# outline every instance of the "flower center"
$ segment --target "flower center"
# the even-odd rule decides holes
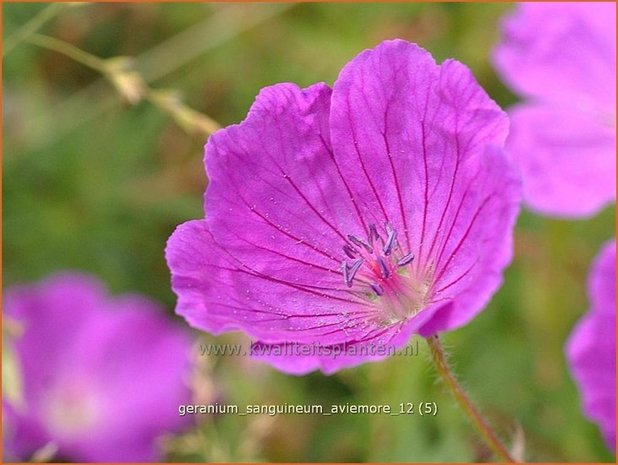
[[[59,385],[51,395],[47,405],[48,420],[51,428],[63,437],[74,438],[90,434],[92,428],[98,424],[102,415],[101,407],[99,401],[92,390],[87,385],[75,379],[71,384],[65,384]]]
[[[383,324],[391,324],[405,319],[419,312],[426,304],[429,285],[421,279],[416,278],[409,266],[414,261],[414,254],[410,252],[404,253],[401,248],[397,239],[397,233],[388,222],[384,227],[385,236],[380,235],[375,225],[369,225],[369,233],[366,241],[354,235],[348,235],[349,242],[343,246],[343,251],[349,259],[342,262],[342,270],[344,281],[348,287],[357,290],[361,290],[365,297],[373,301],[378,301],[383,312],[380,316]]]

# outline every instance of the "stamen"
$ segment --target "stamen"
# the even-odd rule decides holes
[[[415,258],[413,253],[409,253],[400,259],[397,264],[398,267],[403,267],[411,263],[413,260]]]
[[[376,258],[377,262],[379,265],[382,276],[385,279],[389,277],[390,275],[390,271],[384,259],[380,256],[379,256],[377,257]]]
[[[381,240],[381,238],[379,234],[375,225],[376,224],[370,224],[369,227],[369,233],[368,240],[370,245],[373,246],[375,241],[379,239]]]
[[[369,244],[353,235],[348,235],[348,239],[354,244],[359,247],[362,247],[366,249],[369,254],[373,253],[373,249]]]
[[[343,278],[348,288],[352,288],[357,274],[361,277],[361,282],[355,283],[365,288],[366,296],[373,301],[379,297],[379,302],[375,303],[378,308],[382,308],[386,315],[388,320],[405,318],[409,315],[415,313],[423,304],[425,296],[424,291],[416,288],[416,276],[412,276],[406,273],[397,273],[397,269],[408,265],[413,262],[415,256],[412,252],[405,253],[398,241],[398,236],[397,232],[390,223],[386,223],[380,234],[375,224],[369,224],[367,230],[367,237],[363,239],[351,234],[347,236],[348,241],[343,246],[343,251],[347,258],[342,264]]]
[[[364,259],[360,258],[354,261],[350,267],[348,271],[348,274],[347,278],[346,283],[350,288],[352,286],[352,282],[356,274],[360,267],[363,263]]]
[[[343,250],[344,252],[349,258],[354,259],[356,258],[358,254],[358,250],[351,246],[347,244],[343,246]]]
[[[387,241],[386,242],[383,248],[383,254],[387,256],[391,254],[395,245],[397,233],[393,230],[391,230],[388,235]]]
[[[370,286],[377,296],[381,296],[384,294],[384,290],[380,284],[376,283],[371,283]]]
[[[349,279],[348,265],[346,261],[344,260],[342,263],[342,271],[344,279],[344,282],[348,285],[346,286],[351,287],[351,282]]]

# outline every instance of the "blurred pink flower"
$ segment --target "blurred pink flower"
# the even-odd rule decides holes
[[[362,352],[364,347],[397,348],[404,346],[413,333],[429,335],[463,326],[482,310],[501,283],[503,270],[512,257],[512,233],[520,202],[519,181],[514,169],[501,150],[508,127],[506,115],[486,94],[465,66],[451,59],[438,66],[429,53],[414,44],[394,39],[362,53],[344,67],[332,89],[323,83],[301,89],[292,84],[278,84],[261,91],[243,123],[220,130],[208,140],[205,159],[210,181],[205,197],[206,218],[181,224],[170,238],[166,253],[178,302],[177,309],[194,327],[215,333],[240,329],[257,340],[263,356],[265,344],[299,346],[299,355],[261,357],[285,372],[300,374],[319,369],[326,373],[384,357],[385,350]],[[355,356],[345,352],[353,347]]]
[[[541,213],[565,217],[579,217],[592,215],[615,200],[616,182],[616,3],[569,2],[565,3],[522,3],[503,23],[503,37],[494,54],[495,67],[505,83],[525,99],[510,110],[511,128],[506,148],[521,168],[524,187],[524,199],[530,208]]]
[[[616,244],[614,240],[603,248],[593,265],[589,279],[588,291],[592,307],[577,325],[570,338],[567,347],[567,355],[573,376],[581,393],[584,410],[588,417],[599,425],[607,444],[612,450],[616,451]]]
[[[188,335],[168,321],[160,307],[151,301],[134,294],[111,298],[97,280],[81,274],[69,273],[56,275],[38,284],[17,286],[5,293],[4,313],[23,327],[23,333],[14,340],[14,351],[21,374],[23,387],[22,402],[15,404],[4,403],[4,452],[25,459],[51,441],[57,446],[59,458],[82,462],[99,461],[152,461],[162,458],[155,441],[163,433],[178,430],[186,419],[178,416],[178,404],[190,402],[190,393],[185,383],[189,368],[188,352],[191,342]]]

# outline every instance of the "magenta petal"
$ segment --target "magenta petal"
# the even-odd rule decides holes
[[[502,270],[510,262],[512,230],[520,201],[519,180],[512,165],[499,150],[487,148],[502,145],[507,133],[507,118],[495,103],[484,93],[467,68],[455,61],[447,61],[439,67],[427,52],[412,44],[402,41],[390,41],[361,54],[345,67],[334,87],[331,127],[333,146],[354,192],[367,203],[366,207],[377,222],[389,222],[402,232],[404,248],[415,254],[414,268],[423,281],[431,284],[432,302],[456,302],[446,317],[446,307],[436,313],[437,320],[426,323],[424,334],[452,329],[465,323],[481,310],[500,283]]]
[[[273,344],[256,343],[253,347],[252,358],[267,362],[281,371],[295,375],[303,375],[318,369],[328,376],[344,368],[350,368],[371,361],[379,361],[395,354],[407,345],[412,334],[419,332],[419,328],[432,318],[441,305],[436,305],[425,309],[414,318],[404,322],[384,328],[379,328],[369,333],[361,340],[350,340],[343,344]]]
[[[379,225],[389,222],[402,233],[406,248],[429,246],[441,216],[453,183],[457,182],[458,171],[466,161],[482,152],[487,144],[503,145],[508,126],[506,115],[488,98],[465,67],[451,60],[438,67],[429,53],[413,44],[399,40],[385,42],[373,50],[366,50],[344,67],[334,87],[331,115],[331,136],[336,155],[353,192],[362,203],[370,220]]]
[[[615,114],[616,44],[616,3],[567,2],[563,3],[520,3],[515,13],[508,17],[503,26],[503,38],[494,55],[496,68],[507,83],[524,96],[591,109],[597,109]]]
[[[420,328],[419,333],[425,337],[447,329],[453,329],[467,323],[486,306],[492,296],[502,283],[502,271],[511,261],[513,253],[513,238],[512,233],[518,212],[521,195],[519,177],[502,151],[490,146],[475,162],[468,165],[469,172],[461,171],[462,183],[454,190],[457,201],[446,221],[448,232],[437,248],[435,258],[432,262],[434,269],[434,302],[449,302],[436,311],[435,316]]]
[[[60,457],[82,462],[97,461],[152,461],[162,458],[156,439],[163,434],[179,430],[187,421],[177,415],[178,404],[190,402],[190,392],[185,382],[189,369],[190,340],[184,332],[170,324],[158,305],[140,296],[109,297],[102,285],[92,278],[72,273],[55,276],[39,284],[15,287],[7,291],[4,312],[23,326],[23,334],[14,340],[15,352],[23,382],[23,405],[11,405],[7,414],[6,437],[10,452],[24,459],[49,442],[58,446]]]
[[[591,302],[591,307],[587,314],[580,320],[570,337],[567,346],[567,356],[573,376],[581,393],[584,413],[599,425],[608,446],[615,452],[616,444],[616,245],[613,241],[605,246],[595,261],[589,279],[589,295]]]
[[[22,369],[30,374],[29,384],[38,390],[44,385],[46,376],[44,368],[49,365],[61,365],[68,352],[62,341],[68,324],[77,333],[89,324],[90,319],[97,317],[97,309],[101,301],[106,300],[106,292],[102,284],[92,277],[75,273],[63,273],[52,276],[39,284],[34,293],[31,285],[15,286],[7,291],[4,298],[4,306],[7,314],[25,326],[29,339],[19,349]],[[50,338],[54,338],[54,343],[50,343]]]
[[[272,260],[273,271],[246,266],[232,255],[237,249],[221,247],[214,239],[205,220],[194,220],[179,226],[168,242],[166,256],[172,272],[172,286],[178,297],[177,312],[185,317],[193,326],[218,334],[225,331],[240,330],[266,343],[327,341],[332,344],[346,341],[355,335],[361,336],[372,329],[362,318],[365,313],[364,302],[348,295],[340,273],[336,277],[339,287],[333,291],[326,291],[317,287],[302,286],[299,280],[280,278],[276,274],[280,266],[284,274],[287,267],[294,266],[298,262],[283,260]],[[316,273],[318,285],[324,272],[319,269]],[[269,266],[266,260],[261,266]]]
[[[281,371],[295,375],[303,375],[318,369],[328,376],[342,369],[356,366],[371,361],[378,361],[394,354],[390,349],[398,349],[406,345],[412,333],[408,331],[402,333],[399,328],[387,328],[381,331],[380,339],[358,342],[351,342],[327,346],[320,346],[319,350],[315,346],[302,344],[282,345],[271,345],[259,344],[254,347],[260,354],[252,356],[255,359],[265,361]],[[277,353],[278,348],[283,352]],[[382,341],[387,339],[386,345]]]
[[[538,105],[517,105],[511,112],[511,132],[507,141],[507,150],[519,165],[523,175],[525,200],[531,208],[542,213],[571,217],[589,216],[615,200],[616,184],[616,144],[615,129],[586,114],[561,106]]]
[[[206,147],[206,163],[210,184],[207,190],[205,206],[209,228],[227,250],[233,250],[233,256],[250,266],[260,264],[264,271],[292,281],[304,275],[319,281],[306,284],[332,285],[334,278],[338,284],[341,276],[338,269],[344,256],[342,250],[347,234],[357,232],[361,224],[357,207],[346,191],[345,180],[337,176],[338,167],[334,160],[329,140],[328,125],[331,89],[323,84],[317,84],[303,90],[292,84],[279,84],[264,89],[260,92],[247,117],[241,124],[228,127],[212,136]],[[281,269],[283,263],[288,269]]]

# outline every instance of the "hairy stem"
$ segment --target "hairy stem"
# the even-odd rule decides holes
[[[426,339],[429,346],[432,357],[438,373],[444,383],[456,400],[458,404],[470,422],[493,452],[501,459],[506,462],[517,462],[512,456],[485,419],[470,399],[458,382],[449,365],[444,351],[442,345],[438,336],[432,336]]]

